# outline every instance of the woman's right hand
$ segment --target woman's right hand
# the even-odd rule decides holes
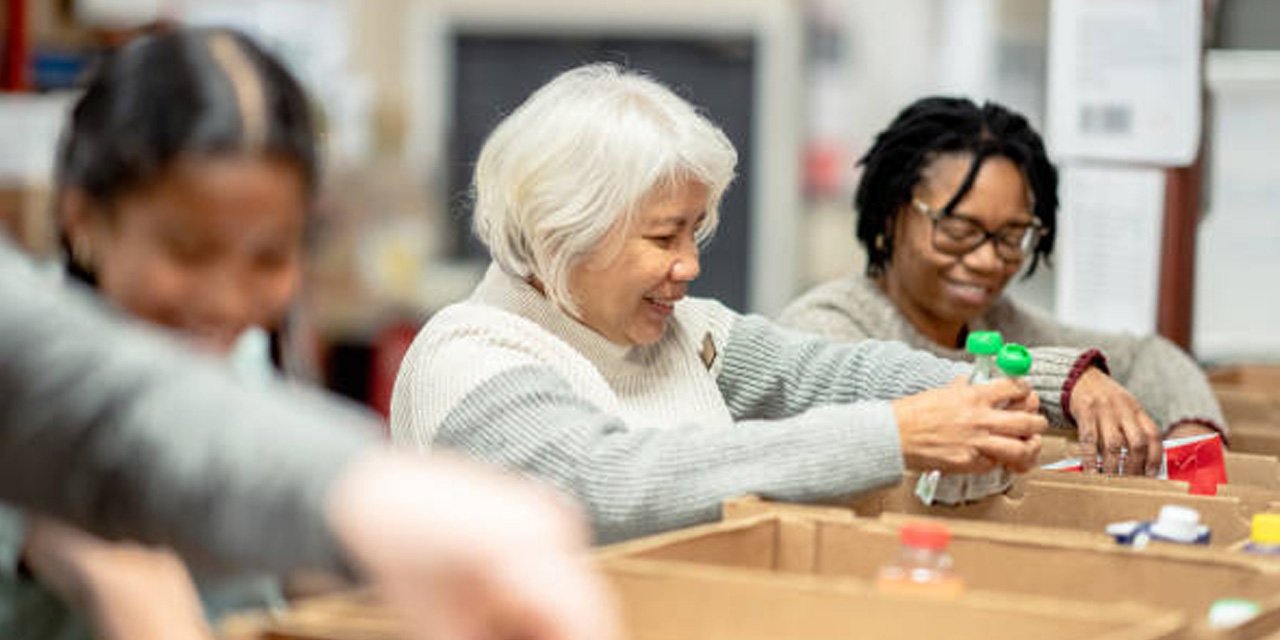
[[[971,385],[963,378],[958,378],[947,386],[896,400],[892,404],[897,421],[904,460],[907,468],[922,471],[937,470],[954,473],[984,473],[999,465],[1020,473],[1034,468],[1040,449],[1040,435],[1048,426],[1047,420],[1037,413],[1038,399],[1024,383],[1008,379],[1002,379],[979,385]]]

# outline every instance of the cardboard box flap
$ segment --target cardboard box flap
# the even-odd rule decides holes
[[[1224,455],[1228,480],[1228,484],[1239,485],[1248,485],[1276,489],[1280,489],[1280,461],[1273,455],[1256,454],[1243,452],[1227,451]]]
[[[1212,385],[1230,387],[1244,387],[1262,390],[1272,390],[1280,395],[1280,364],[1240,364],[1212,369],[1206,373]]]
[[[1280,425],[1274,424],[1264,424],[1245,422],[1232,422],[1230,445],[1232,451],[1272,456],[1280,456]],[[1229,470],[1227,478],[1231,478]]]
[[[724,520],[733,520],[758,516],[764,514],[770,514],[785,513],[788,509],[793,507],[797,508],[798,513],[807,518],[811,518],[818,514],[830,519],[843,520],[850,520],[858,517],[847,505],[835,506],[809,504],[797,505],[790,503],[768,501],[756,495],[746,495],[726,500],[722,505],[722,516]]]
[[[1261,603],[1266,609],[1262,620],[1276,620],[1268,629],[1280,629],[1274,610],[1280,609],[1280,563],[1258,562],[1260,557],[1213,548],[1155,543],[1141,550],[1119,545],[1102,535],[1046,530],[1006,524],[951,520],[952,542],[949,550],[955,561],[955,569],[973,592],[1014,593],[1102,603],[1128,602],[1181,612],[1201,628],[1210,604],[1221,597],[1244,597]],[[793,538],[786,542],[797,550],[792,557],[805,557],[805,562],[777,564],[774,571],[824,576],[840,580],[855,578],[870,581],[880,567],[893,559],[898,551],[898,526],[921,517],[886,513],[879,519],[851,519],[832,517],[829,509],[811,509],[808,526],[801,526],[805,507],[782,504],[775,520],[760,516],[725,523],[726,543],[749,555],[754,551],[740,548],[737,534],[743,526],[767,529],[775,536]],[[651,549],[640,559],[680,558],[680,564],[698,565],[698,556],[685,550]],[[773,554],[781,541],[761,538],[755,555]],[[719,533],[709,529],[697,543],[704,550]],[[743,559],[739,566],[746,569],[759,565],[754,560]],[[688,545],[691,541],[684,538],[671,544]],[[1081,575],[1097,578],[1082,581]],[[1200,628],[1196,637],[1208,632]]]
[[[1020,639],[1075,640],[1084,637],[1120,639],[1176,637],[1186,621],[1180,614],[1127,604],[1068,606],[1056,599],[974,591],[954,600],[923,599],[879,593],[861,581],[786,574],[767,574],[716,567],[706,567],[614,558],[607,562],[607,572],[621,594],[624,621],[632,640],[775,640],[781,638],[803,638],[811,640],[846,640],[850,638],[911,638],[944,637],[960,640]]]
[[[1029,481],[1044,480],[1044,481],[1116,488],[1128,488],[1151,492],[1183,494],[1189,493],[1190,487],[1188,482],[1177,480],[1167,480],[1142,476],[1122,476],[1035,469],[1019,479]]]
[[[971,520],[980,520],[1103,533],[1107,524],[1127,520],[1142,520],[1154,518],[1163,504],[1178,504],[1194,508],[1201,514],[1201,521],[1211,526],[1213,545],[1224,546],[1245,539],[1249,534],[1252,511],[1237,497],[1192,495],[1039,479],[1024,479],[1016,483],[1009,494],[993,496],[974,503],[955,506],[936,505],[924,506],[911,491],[916,475],[910,473],[901,485],[855,498],[849,506],[860,516],[873,517],[888,512]]]
[[[1268,424],[1275,424],[1280,417],[1280,399],[1273,394],[1242,387],[1227,387],[1215,386],[1213,390],[1229,426],[1234,431],[1236,424],[1242,422],[1252,422]]]

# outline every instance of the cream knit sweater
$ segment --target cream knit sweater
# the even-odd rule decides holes
[[[787,331],[760,317],[740,315],[713,301],[688,298],[678,303],[665,336],[653,346],[627,347],[612,344],[561,311],[526,283],[492,266],[469,300],[444,309],[425,326],[406,355],[393,392],[391,419],[394,441],[415,448],[447,447],[548,480],[579,498],[590,511],[599,541],[611,541],[716,519],[721,501],[749,491],[784,500],[832,499],[891,484],[901,478],[902,460],[896,422],[888,400],[940,386],[969,369],[896,344],[872,341],[840,346],[809,335]]]

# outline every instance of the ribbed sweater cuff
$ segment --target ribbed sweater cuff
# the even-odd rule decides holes
[[[1069,411],[1071,392],[1077,379],[1091,366],[1096,366],[1105,372],[1109,372],[1105,356],[1100,350],[1056,347],[1032,348],[1032,369],[1026,379],[1038,396],[1042,410],[1047,416],[1052,426],[1061,427],[1075,426]]]

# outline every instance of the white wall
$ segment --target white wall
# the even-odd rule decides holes
[[[1280,148],[1280,51],[1212,50],[1206,71],[1212,99],[1211,146],[1208,158],[1208,211],[1199,229],[1193,341],[1197,355],[1206,360],[1280,360],[1280,248],[1280,171],[1275,160]]]

